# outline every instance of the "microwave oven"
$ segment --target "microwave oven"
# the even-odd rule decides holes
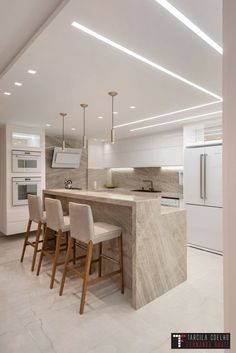
[[[12,153],[12,172],[17,173],[40,173],[41,171],[41,152],[39,151],[35,151],[17,150],[13,150]]]

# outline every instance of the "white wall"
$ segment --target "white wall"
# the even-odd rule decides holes
[[[236,108],[236,46],[236,22],[235,18],[236,10],[236,0],[224,0],[223,16],[224,30],[224,53],[223,76],[223,91],[224,103],[223,126],[223,135],[224,145],[223,149],[224,177],[224,262],[224,299],[225,321],[225,332],[231,332],[232,336],[231,340],[232,344],[231,349],[232,353],[236,351],[236,259],[235,255],[236,251],[236,207],[235,203],[236,197],[236,122],[235,114]]]
[[[119,167],[145,167],[168,166],[176,166],[183,165],[183,131],[182,130],[166,131],[158,134],[131,138],[118,141],[118,142],[113,145],[109,143],[104,144],[104,168]]]

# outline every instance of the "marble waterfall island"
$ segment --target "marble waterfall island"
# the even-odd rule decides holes
[[[160,197],[155,195],[128,195],[102,191],[64,190],[66,189],[48,189],[44,191],[44,197],[58,198],[62,201],[63,209],[67,211],[69,202],[85,203],[91,206],[95,222],[98,221],[119,225],[123,231],[124,265],[125,286],[131,289],[132,293],[132,304],[135,309],[140,308],[178,285],[186,280],[187,276],[186,220],[185,210],[176,208],[160,206]],[[113,254],[117,252],[117,245],[115,240],[104,243],[104,253]],[[108,265],[106,261],[103,261],[103,271],[105,272]]]

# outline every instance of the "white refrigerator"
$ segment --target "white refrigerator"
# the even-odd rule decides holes
[[[223,214],[222,203],[222,144],[216,145],[209,145],[189,147],[185,148],[184,165],[184,197],[187,213],[187,235],[189,244],[197,247],[218,252],[223,252],[223,233],[222,218]]]

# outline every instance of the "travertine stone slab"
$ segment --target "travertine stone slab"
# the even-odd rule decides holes
[[[123,232],[125,286],[132,289],[132,303],[134,308],[138,309],[176,286],[186,280],[187,276],[186,249],[186,223],[185,210],[174,208],[160,206],[160,197],[149,195],[125,195],[108,192],[98,192],[57,189],[58,190],[44,190],[44,196],[49,197],[55,197],[61,199],[65,211],[67,211],[69,202],[85,203],[90,205],[93,211],[94,221],[101,221],[117,225],[121,227]],[[104,250],[108,255],[117,256],[117,245],[116,240],[112,240],[104,245]],[[110,271],[115,265],[103,261],[103,272]]]

